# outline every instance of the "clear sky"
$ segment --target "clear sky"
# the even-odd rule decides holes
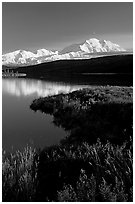
[[[70,44],[82,42],[87,39],[94,37],[100,39],[106,39],[118,44],[127,49],[132,49],[133,45],[133,3],[129,2],[72,2],[63,3],[59,2],[52,2],[48,3],[44,2],[39,3],[35,2],[2,2],[2,48],[3,54],[7,52],[13,51],[19,49],[34,50],[40,48],[53,49],[57,49],[59,50]]]

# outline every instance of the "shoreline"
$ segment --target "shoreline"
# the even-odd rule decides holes
[[[64,201],[73,202],[120,202],[132,202],[133,198],[133,163],[132,158],[133,144],[132,140],[133,132],[133,121],[132,117],[133,113],[133,87],[127,87],[99,86],[75,91],[70,93],[51,96],[34,100],[30,107],[34,111],[40,110],[42,112],[53,115],[53,122],[56,126],[60,126],[69,132],[68,137],[61,141],[60,145],[55,145],[42,150],[37,150],[27,146],[23,152],[18,151],[13,155],[9,155],[9,157],[3,157],[3,201],[18,201],[47,202],[66,202]]]
[[[120,132],[122,131],[123,126],[122,122],[126,125],[126,120],[125,116],[121,114],[121,111],[124,110],[126,115],[127,113],[130,122],[132,119],[132,91],[133,91],[132,87],[106,86],[96,86],[94,87],[81,89],[67,94],[61,94],[53,96],[49,96],[44,98],[35,99],[30,106],[32,110],[36,111],[38,110],[47,114],[53,115],[54,120],[53,121],[55,125],[60,126],[66,130],[69,130],[71,133],[70,138],[72,138],[72,131],[77,140],[76,132],[80,130],[80,132],[88,138],[87,131],[94,132],[95,142],[99,134],[104,134],[105,131],[107,135],[101,136],[103,140],[106,137],[109,141],[115,139],[117,144],[117,140],[118,134],[122,134],[121,135],[121,141],[122,143],[128,134],[125,135],[115,130],[121,128]],[[129,110],[131,114],[131,119],[128,114]],[[118,122],[117,119],[118,117],[120,117]],[[87,125],[84,124],[86,121]],[[105,117],[103,114],[105,113]],[[86,131],[83,130],[86,129]]]

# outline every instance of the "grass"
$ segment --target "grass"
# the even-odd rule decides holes
[[[33,201],[34,199],[35,194],[37,185],[37,177],[38,159],[38,155],[36,154],[36,150],[28,146],[26,146],[23,152],[17,151],[13,154],[6,155],[6,151],[3,151],[3,155],[2,174],[2,187],[3,191],[2,193],[3,201],[7,201],[6,202],[10,201],[14,202],[15,201]]]
[[[68,137],[63,140],[59,145],[46,148],[42,150],[36,150],[27,146],[23,152],[18,151],[13,155],[11,154],[7,156],[3,151],[3,201],[23,201],[44,202],[48,201],[63,202],[67,201],[70,202],[112,202],[133,202],[133,161],[132,122],[132,88],[116,87],[108,87],[95,87],[91,89],[85,89],[67,94],[60,94],[55,96],[37,99],[30,105],[33,110],[39,110],[53,115],[55,124],[62,127],[69,132]]]
[[[23,153],[17,151],[14,156],[10,154],[10,158],[3,160],[3,201],[61,201],[59,202],[68,201],[82,201],[86,202],[94,201],[98,202],[103,201],[132,201],[133,170],[132,165],[132,140],[121,145],[123,146],[113,145],[109,142],[102,144],[99,139],[96,144],[90,145],[87,142],[80,145],[58,146],[54,146],[37,153],[30,148],[27,148],[27,157],[26,154],[26,148]]]

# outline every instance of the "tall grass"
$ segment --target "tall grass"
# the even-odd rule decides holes
[[[33,201],[35,195],[38,182],[37,178],[38,158],[36,154],[36,150],[28,146],[27,145],[21,153],[21,151],[17,151],[13,154],[7,155],[5,151],[3,151],[2,180],[2,186],[3,192],[2,197],[3,195],[3,201]]]
[[[102,201],[107,202],[125,202],[132,201],[132,197],[133,191],[132,187],[133,183],[132,150],[132,146],[131,142],[128,150],[126,146],[130,144],[125,143],[121,146],[115,146],[109,143],[104,145],[99,141],[94,145],[92,146],[85,143],[80,147],[74,156],[74,157],[87,161],[88,166],[81,166],[83,169],[80,170],[80,174],[79,178],[75,184],[71,184],[71,183],[64,185],[62,190],[58,191],[57,197],[58,201],[62,202],[66,201],[70,202],[74,201],[79,202],[96,202],[94,201],[100,202]]]
[[[59,202],[67,201],[90,202],[95,201],[97,202],[104,201],[108,202],[113,201],[119,201],[123,202],[132,201],[133,172],[132,161],[132,139],[120,146],[111,144],[110,141],[104,144],[98,140],[96,144],[91,145],[85,142],[80,145],[64,145],[50,147],[40,152],[38,152],[30,147],[26,147],[23,152],[18,151],[13,155],[5,156],[5,152],[3,152],[3,201],[61,201]]]

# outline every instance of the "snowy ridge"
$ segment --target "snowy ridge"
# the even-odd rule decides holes
[[[94,57],[96,57],[96,55],[100,53],[101,55],[105,53],[120,52],[125,52],[126,50],[122,48],[117,44],[112,43],[111,41],[103,40],[99,40],[95,38],[90,38],[92,39],[87,40],[83,43],[79,44],[74,44],[67,47],[60,51],[53,51],[45,49],[39,49],[34,53],[30,51],[21,50],[17,50],[13,52],[12,52],[2,55],[2,64],[8,66],[25,66],[43,63],[43,62],[47,62],[51,61],[69,59],[86,59]]]

